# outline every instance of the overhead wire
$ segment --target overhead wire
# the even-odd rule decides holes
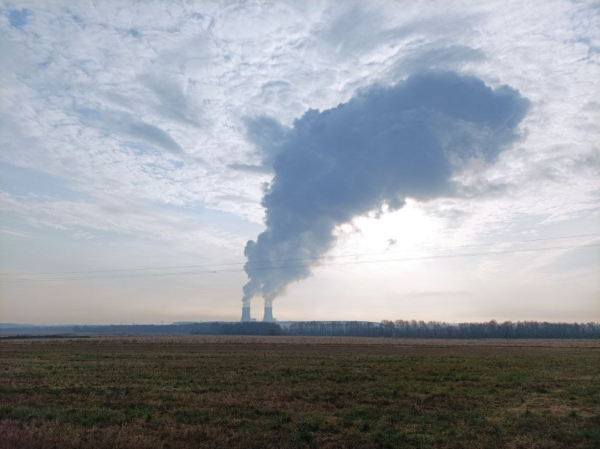
[[[340,255],[330,255],[313,257],[265,260],[212,264],[203,264],[172,266],[158,267],[151,267],[120,269],[98,270],[68,271],[41,272],[12,274],[4,273],[0,273],[0,280],[4,280],[1,276],[30,276],[49,275],[72,274],[103,273],[109,273],[135,271],[147,271],[181,269],[191,268],[214,267],[260,264],[279,262],[288,262],[305,261],[334,259],[389,254],[395,254],[409,252],[438,251],[477,247],[486,246],[527,243],[543,241],[561,240],[575,238],[593,237],[600,236],[600,232],[599,233],[585,234],[521,240],[485,243],[465,245],[438,247],[428,247],[424,248],[395,251],[387,251],[368,253],[355,253]],[[253,269],[250,265],[248,268]]]
[[[595,244],[569,245],[541,248],[530,248],[496,251],[487,251],[483,252],[425,256],[418,257],[374,260],[352,261],[333,263],[320,264],[319,267],[328,266],[357,265],[363,264],[396,262],[453,258],[461,257],[490,256],[508,254],[512,253],[535,252],[565,249],[600,247],[600,242]],[[71,277],[37,278],[2,279],[4,281],[59,281],[92,280],[133,278],[158,277],[181,275],[192,275],[243,272],[245,268],[237,268],[235,269],[205,270],[203,271],[188,271],[164,273],[153,273],[110,275]],[[288,265],[265,267],[258,267],[248,268],[249,271],[255,271],[274,270],[296,268],[306,268],[305,264],[298,264],[296,265]]]

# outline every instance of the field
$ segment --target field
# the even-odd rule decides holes
[[[600,447],[600,341],[499,340],[481,341],[410,340],[300,337],[193,337],[0,340],[0,447],[86,448],[289,447],[410,447],[487,448],[492,447],[527,448]]]

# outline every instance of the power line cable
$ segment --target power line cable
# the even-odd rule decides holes
[[[600,243],[595,244],[572,245],[542,248],[535,248],[499,251],[493,251],[444,255],[437,255],[407,258],[387,259],[345,262],[322,264],[318,266],[326,266],[359,265],[361,264],[397,262],[422,260],[441,259],[463,257],[503,255],[504,254],[530,252],[536,252],[565,249],[584,248],[599,247]],[[127,278],[160,277],[178,275],[191,275],[245,272],[245,268],[237,268],[235,269],[207,270],[201,271],[188,271],[165,273],[132,274],[101,276],[71,277],[62,278],[58,277],[37,279],[31,278],[4,279],[4,281],[63,281],[86,280],[118,279]],[[289,265],[266,267],[257,267],[248,269],[251,271],[258,271],[273,270],[295,268],[306,268],[306,265]]]
[[[190,265],[159,267],[152,267],[121,269],[99,270],[71,271],[63,271],[32,273],[18,273],[19,276],[53,275],[66,274],[107,273],[134,271],[146,271],[176,269],[190,268],[213,267],[231,266],[251,264],[257,264],[279,262],[289,262],[344,258],[388,254],[395,254],[407,252],[412,252],[433,251],[459,249],[473,247],[490,246],[506,244],[515,244],[566,239],[600,236],[600,232],[593,234],[586,234],[533,239],[502,242],[498,242],[442,247],[434,247],[396,251],[388,251],[369,253],[356,253],[344,255],[335,255],[321,256],[309,258],[297,258],[239,262],[216,264],[208,264]],[[11,274],[4,273],[0,273],[0,276],[11,276]]]

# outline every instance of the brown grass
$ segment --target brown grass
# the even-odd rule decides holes
[[[37,447],[41,448],[266,447],[600,447],[600,341],[581,340],[404,340],[360,338],[191,336],[187,337],[108,337],[73,340],[10,340],[0,341],[0,448]]]

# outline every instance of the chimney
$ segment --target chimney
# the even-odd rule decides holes
[[[264,310],[264,315],[263,322],[273,322],[275,321],[272,314],[272,307],[265,307]]]
[[[242,313],[241,322],[247,322],[251,321],[250,311],[250,307],[243,307],[242,309]]]

